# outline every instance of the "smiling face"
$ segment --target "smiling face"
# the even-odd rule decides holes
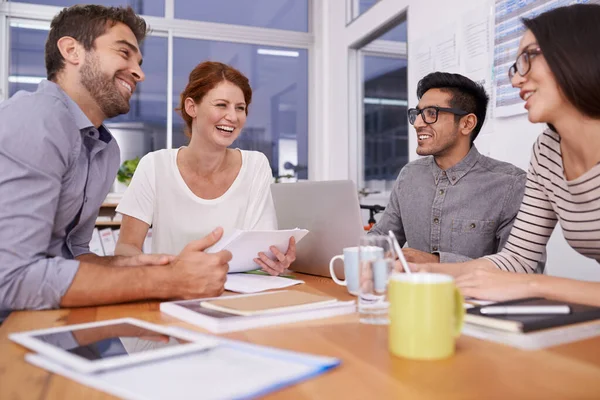
[[[432,124],[426,124],[421,115],[417,116],[414,125],[417,135],[418,142],[417,154],[424,156],[430,155],[437,156],[443,156],[448,154],[458,147],[460,141],[465,140],[464,136],[459,134],[459,126],[455,121],[455,117],[452,113],[440,111],[436,122]],[[429,89],[421,98],[418,104],[417,108],[421,109],[434,106],[447,108],[451,107],[449,103],[452,98],[451,94],[440,89]],[[466,139],[468,142],[468,135]]]
[[[520,89],[520,97],[526,102],[525,107],[528,112],[528,118],[530,122],[535,123],[543,122],[552,123],[557,115],[560,115],[562,110],[569,104],[562,95],[559,87],[542,53],[537,55],[530,55],[530,68],[529,72],[522,76],[517,72],[511,80],[512,86]],[[520,55],[525,51],[539,47],[538,46],[536,39],[531,31],[527,30],[521,40],[517,54]]]
[[[236,140],[244,126],[246,121],[246,104],[242,90],[234,84],[228,81],[222,81],[205,95],[202,99],[199,104],[194,104],[191,98],[186,99],[186,112],[193,117],[192,128],[192,137],[199,134],[203,139],[223,147],[228,147]]]
[[[144,74],[141,68],[142,57],[140,53],[138,43],[132,31],[124,24],[118,23],[108,29],[104,35],[98,37],[95,42],[95,48],[85,54],[85,60],[80,69],[80,81],[99,107],[106,118],[111,118],[129,112],[130,106],[129,102],[138,82],[144,81]]]

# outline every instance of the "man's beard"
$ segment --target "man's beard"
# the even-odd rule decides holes
[[[436,142],[432,145],[425,147],[421,148],[417,145],[416,153],[421,156],[429,156],[431,155],[435,157],[442,156],[446,154],[454,148],[457,143],[458,139],[458,126],[456,126],[454,131],[448,135],[444,136],[435,135]]]
[[[98,105],[107,119],[115,117],[119,115],[128,113],[130,109],[129,101],[119,92],[118,84],[115,78],[111,78],[103,73],[100,69],[98,57],[92,53],[88,53],[85,62],[80,71],[80,81],[87,90]]]

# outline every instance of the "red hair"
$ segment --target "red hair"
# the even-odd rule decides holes
[[[180,113],[186,124],[185,135],[191,138],[191,126],[193,118],[185,112],[185,101],[189,96],[196,104],[200,103],[204,96],[221,82],[226,81],[231,82],[242,90],[246,106],[245,111],[248,115],[248,107],[251,103],[252,93],[248,78],[236,69],[220,62],[205,61],[197,65],[190,74],[188,83],[186,87],[180,95],[180,106],[175,110]]]

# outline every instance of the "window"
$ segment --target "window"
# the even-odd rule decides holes
[[[213,1],[177,0],[106,0],[103,5],[131,5],[136,12],[156,17],[149,24],[154,27],[153,34],[140,44],[144,58],[143,68],[147,79],[138,86],[130,103],[130,112],[105,122],[121,146],[122,161],[163,148],[187,145],[188,139],[183,134],[183,119],[173,111],[178,106],[179,96],[186,84],[190,71],[203,60],[217,60],[234,66],[248,76],[253,90],[253,98],[245,128],[233,147],[264,152],[270,161],[274,176],[308,179],[308,58],[313,39],[309,32],[309,11],[312,0],[227,0]],[[0,69],[0,78],[8,72],[8,80],[0,83],[1,99],[11,96],[18,90],[35,90],[38,83],[46,77],[44,57],[44,48],[52,15],[64,7],[79,3],[74,0],[22,0],[19,7],[8,7],[0,18],[8,17],[9,26],[0,36],[6,32],[10,38],[0,59],[9,59],[8,70]],[[173,10],[175,18],[164,18],[165,8]],[[46,7],[40,13],[38,5],[55,6],[55,11]]]
[[[24,90],[33,91],[41,80],[46,79],[46,72],[44,58],[44,48],[48,30],[41,27],[36,29],[26,28],[22,28],[17,24],[11,23],[9,28],[10,42],[9,67],[9,97],[19,90]]]
[[[363,88],[364,142],[364,176],[366,188],[378,181],[387,182],[386,189],[394,182],[400,170],[408,161],[408,124],[406,116],[407,108],[407,59],[369,56],[364,56],[363,65]],[[381,191],[384,187],[376,187]]]
[[[403,17],[396,25],[383,34],[375,38],[361,48],[357,48],[351,59],[350,70],[351,80],[359,84],[350,86],[350,93],[355,95],[356,116],[351,115],[351,138],[357,141],[353,155],[357,160],[355,170],[358,186],[367,193],[382,192],[382,196],[386,196],[392,188],[400,170],[409,160],[408,154],[407,87],[407,62],[406,43],[395,39],[406,39],[406,21]]]
[[[305,32],[308,32],[308,0],[230,0],[208,1],[202,2],[175,0],[175,17],[183,19],[258,27]]]
[[[145,80],[138,85],[130,101],[130,111],[126,114],[118,116],[105,122],[120,145],[122,161],[142,156],[149,152],[161,149],[166,147],[167,129],[167,38],[149,36],[139,45],[144,59],[143,68],[145,75]]]
[[[129,5],[139,14],[153,16],[164,16],[165,12],[165,0],[105,0],[100,3],[105,6],[114,6]],[[85,4],[87,3],[76,0],[16,0],[20,3],[39,4],[63,7],[67,7],[78,4]]]
[[[129,113],[112,119],[105,122],[118,142],[121,149],[121,159],[125,160],[141,156],[151,151],[166,147],[167,105],[167,38],[149,36],[140,45],[144,60],[143,68],[146,75],[146,80],[138,85],[130,101],[131,108]],[[34,91],[40,81],[46,78],[46,73],[44,57],[44,48],[48,30],[42,25],[26,25],[19,22],[11,22],[10,31],[9,97],[19,90]]]
[[[372,7],[380,0],[347,0],[350,1],[350,6],[348,11],[349,17],[348,22],[350,23]],[[397,41],[402,42],[406,42],[406,21],[404,21],[391,30],[387,32],[378,39],[380,40]]]
[[[380,0],[350,0],[350,15],[349,22],[357,18],[369,9],[376,3]]]
[[[253,91],[253,97],[245,127],[233,146],[248,150],[262,151],[270,161],[274,176],[296,175],[297,178],[304,179],[308,177],[308,71],[307,51],[302,49],[276,48],[264,46],[190,39],[176,38],[174,44],[173,110],[179,106],[180,96],[188,81],[189,73],[199,63],[205,60],[219,61],[235,67],[248,77]],[[173,147],[178,147],[189,143],[184,133],[184,120],[176,113],[173,117]]]

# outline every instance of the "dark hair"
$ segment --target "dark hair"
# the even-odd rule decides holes
[[[57,73],[64,68],[64,61],[57,44],[59,39],[66,36],[70,36],[82,44],[86,51],[93,50],[96,38],[106,33],[107,29],[119,23],[127,25],[132,31],[139,43],[144,39],[148,31],[145,20],[137,15],[131,7],[107,7],[99,5],[75,5],[64,9],[52,19],[50,31],[45,46],[45,60],[48,80],[55,80]]]
[[[484,123],[489,99],[483,86],[462,75],[443,72],[434,72],[427,75],[418,82],[417,89],[417,96],[419,100],[429,89],[438,89],[451,94],[450,107],[460,109],[466,112],[475,114],[477,118],[477,123],[472,132],[470,140],[471,146],[479,133]],[[460,119],[460,116],[455,116],[456,120]]]
[[[186,136],[191,137],[191,126],[193,118],[185,111],[185,101],[189,96],[196,104],[200,103],[204,96],[221,82],[226,81],[231,82],[242,90],[246,104],[245,113],[248,114],[248,108],[251,102],[252,96],[252,90],[250,86],[248,78],[235,68],[219,62],[206,61],[197,65],[190,74],[188,83],[186,87],[180,95],[180,106],[175,110],[179,111],[186,124],[186,128],[185,132]]]
[[[548,65],[566,99],[581,112],[588,117],[599,118],[600,114],[600,5],[592,4],[578,4],[565,7],[560,7],[541,14],[534,18],[522,20],[524,24],[534,35]]]

